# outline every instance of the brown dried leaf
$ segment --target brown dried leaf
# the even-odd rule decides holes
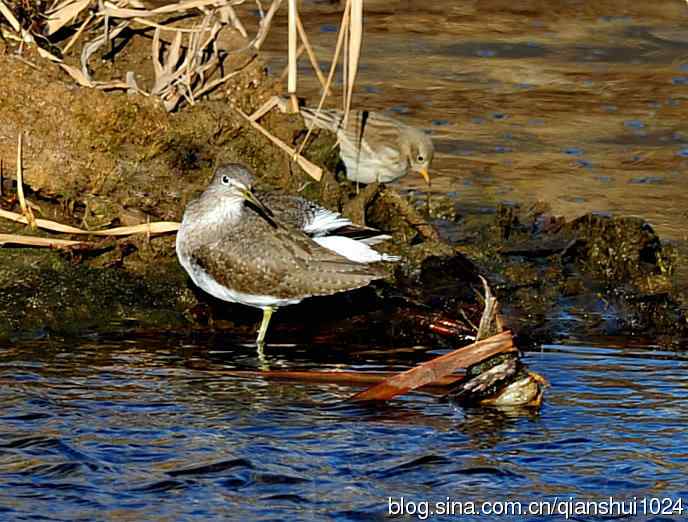
[[[52,35],[53,34],[76,18],[90,4],[91,0],[71,0],[62,4],[61,4],[49,14],[47,21],[47,34]]]

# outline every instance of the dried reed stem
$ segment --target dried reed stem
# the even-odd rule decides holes
[[[316,56],[312,48],[302,23],[301,18],[297,10],[296,15],[296,19],[297,29],[302,42],[297,53],[297,61],[304,48],[307,52],[311,65],[323,89],[329,95],[333,93],[326,86],[326,80],[322,72]]]
[[[321,111],[335,73],[338,60],[342,47],[345,35],[348,30],[349,13],[350,5],[347,1],[344,11],[335,49],[334,55],[332,61],[326,84],[318,104],[316,111],[316,118],[318,112]],[[311,126],[308,131],[298,150],[299,155],[302,152],[315,126]]]
[[[15,32],[20,33],[21,31],[21,26],[19,22],[10,9],[5,5],[4,0],[0,0],[0,12],[8,21],[12,27]]]
[[[31,208],[27,205],[23,188],[23,176],[22,153],[22,133],[21,130],[18,136],[17,157],[16,169],[17,187],[17,194],[21,210],[23,215],[26,216],[26,222],[34,231],[36,228],[36,221]]]
[[[260,50],[265,39],[267,37],[268,31],[275,13],[281,5],[282,0],[273,0],[270,8],[263,19],[261,20],[258,34],[254,40],[253,45],[256,50]]]
[[[282,72],[279,77],[279,81],[284,81],[289,73],[289,65],[287,64],[284,68]],[[297,60],[298,60],[306,49],[305,50],[305,45],[302,43],[299,47],[296,54]]]
[[[257,130],[282,150],[288,154],[303,170],[317,181],[320,181],[322,174],[322,169],[309,161],[278,138],[273,135],[258,123],[253,120],[240,109],[236,108],[237,112],[244,118]]]
[[[12,234],[0,234],[0,246],[9,245],[29,246],[53,248],[57,248],[70,247],[80,245],[89,245],[89,243],[79,241],[50,238],[46,238],[31,236]]]
[[[110,236],[124,236],[138,233],[161,234],[177,231],[180,224],[176,222],[157,222],[92,231],[82,229],[50,220],[42,219],[35,219],[36,227],[42,229],[61,233],[79,235]],[[28,218],[24,215],[0,209],[0,217],[16,222],[28,224]]]
[[[352,97],[359,63],[363,31],[363,0],[347,0],[350,5],[349,35],[348,46],[347,75],[345,86],[345,105],[344,126],[347,125],[351,104]]]
[[[297,61],[296,57],[297,49],[297,24],[296,20],[297,16],[297,5],[296,0],[288,0],[288,66],[289,70],[288,77],[288,83],[287,90],[289,94],[295,94],[297,85]]]
[[[87,26],[93,20],[94,16],[93,14],[89,14],[89,16],[84,21],[78,30],[73,36],[65,47],[62,51],[63,55],[66,55],[80,37]]]

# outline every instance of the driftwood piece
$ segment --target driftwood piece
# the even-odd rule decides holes
[[[391,372],[363,372],[341,371],[263,371],[233,370],[220,372],[224,376],[228,376],[244,378],[263,378],[271,380],[296,381],[301,382],[335,384],[354,386],[369,386],[381,383],[395,375]],[[436,391],[446,393],[447,389],[452,387],[465,377],[461,374],[451,374],[421,388],[425,391]]]
[[[483,284],[485,294],[484,295],[484,308],[476,336],[476,340],[481,340],[497,334],[498,332],[502,331],[502,329],[497,318],[499,304],[497,299],[492,293],[485,277],[479,276]]]
[[[396,375],[379,384],[354,395],[351,399],[358,401],[381,400],[389,400],[397,396],[431,383],[435,382],[451,374],[459,368],[465,368],[500,353],[517,352],[511,332],[507,331],[484,340],[479,341],[428,361],[405,372]]]

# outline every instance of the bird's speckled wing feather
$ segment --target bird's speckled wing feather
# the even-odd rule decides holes
[[[297,299],[317,295],[328,295],[365,286],[372,280],[384,277],[384,270],[350,261],[322,247],[300,231],[282,226],[275,229],[252,211],[247,210],[240,224],[227,232],[222,238],[210,244],[201,246],[190,253],[192,261],[222,285],[239,292],[272,296],[282,299]]]
[[[277,191],[255,191],[256,197],[272,211],[276,219],[286,225],[302,231],[312,237],[324,236],[334,234],[364,241],[367,244],[372,245],[391,237],[376,229],[355,224],[337,212],[325,208],[312,201],[296,196]]]
[[[301,112],[307,123],[336,133],[340,147],[340,154],[347,168],[347,176],[350,180],[368,183],[376,181],[389,182],[404,176],[408,170],[408,166],[403,160],[401,150],[401,131],[408,128],[405,124],[379,113],[366,111],[351,111],[346,127],[343,126],[343,112],[335,110],[325,110],[318,113],[312,109],[302,108]]]
[[[301,197],[291,195],[276,191],[256,191],[255,193],[259,200],[272,210],[276,218],[281,222],[288,226],[301,230],[311,221],[322,207]]]
[[[361,152],[366,153],[382,154],[386,156],[398,149],[401,129],[406,127],[403,123],[376,112],[365,111],[363,110],[350,112],[346,127],[343,127],[343,112],[336,110],[322,110],[316,116],[316,111],[312,109],[302,108],[301,112],[308,123],[337,133],[340,138],[350,142],[352,147],[362,143]]]

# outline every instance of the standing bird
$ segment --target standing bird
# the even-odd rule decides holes
[[[422,130],[412,127],[380,113],[363,110],[350,112],[348,120],[345,127],[343,111],[330,109],[318,111],[307,108],[300,108],[300,112],[308,125],[328,130],[336,134],[340,148],[340,156],[345,165],[348,180],[367,184],[375,182],[388,183],[405,176],[410,170],[419,173],[430,186],[430,178],[428,170],[434,154],[434,149],[431,139]]]
[[[302,231],[312,238],[316,243],[353,261],[361,263],[370,263],[382,261],[398,261],[400,257],[377,252],[370,247],[392,237],[376,229],[353,224],[350,220],[338,213],[325,208],[309,200],[277,191],[266,192],[254,191],[258,199],[272,211],[275,218],[288,226]]]
[[[306,297],[335,294],[365,286],[374,280],[385,277],[385,271],[345,257],[332,248],[318,243],[318,237],[326,237],[339,219],[338,225],[347,226],[348,220],[314,204],[310,207],[300,197],[281,204],[279,212],[274,212],[251,190],[255,178],[245,166],[230,164],[219,167],[206,191],[187,206],[176,238],[176,250],[180,263],[197,286],[219,299],[262,309],[263,316],[257,340],[258,347],[262,348],[272,313],[279,307],[298,303]],[[369,262],[395,259],[377,253],[362,241],[346,238],[345,245],[337,244],[342,252],[358,251],[352,257],[360,256],[359,250],[369,250]],[[306,232],[311,232],[316,238],[311,238]]]

